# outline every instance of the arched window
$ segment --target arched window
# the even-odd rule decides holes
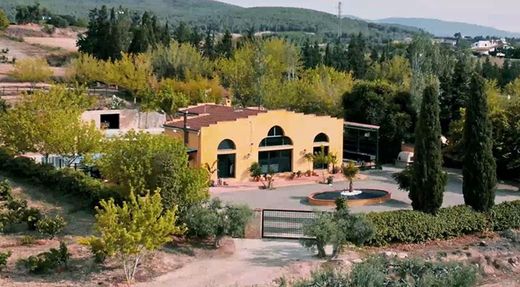
[[[221,142],[218,147],[218,150],[235,150],[236,148],[234,142],[228,139],[226,139]]]
[[[292,171],[292,156],[293,150],[292,141],[289,137],[285,136],[284,130],[279,126],[274,126],[269,131],[266,138],[261,141],[259,145],[260,149],[258,155],[258,162],[263,173],[267,173],[271,171],[276,173],[283,172],[288,172]],[[274,147],[276,148],[263,149],[263,147]]]
[[[259,145],[259,147],[280,146],[289,146],[293,144],[291,139],[290,138],[285,136],[282,128],[278,126],[275,126],[269,130],[267,137],[262,140]]]
[[[326,143],[324,142],[328,143],[329,141],[329,139],[327,135],[323,133],[321,133],[317,135],[314,139],[314,143]]]
[[[271,128],[268,133],[268,137],[275,137],[284,136],[284,132],[282,128],[278,126],[275,126]]]

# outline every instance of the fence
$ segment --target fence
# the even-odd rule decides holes
[[[294,210],[264,209],[262,212],[262,238],[298,239],[309,238],[303,235],[303,225],[316,217],[316,213],[312,211]]]
[[[25,85],[5,85],[0,87],[0,96],[18,96],[25,92],[29,92],[30,93],[36,91],[41,91],[39,90],[48,91],[51,87],[48,85],[37,85],[33,86]],[[116,87],[106,86],[96,86],[88,88],[87,92],[89,96],[103,96],[107,97],[114,94],[118,94],[120,90]]]

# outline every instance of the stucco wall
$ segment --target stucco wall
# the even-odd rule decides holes
[[[136,110],[93,110],[84,112],[81,117],[83,121],[94,121],[97,128],[101,128],[100,116],[107,114],[120,114],[120,130],[128,130],[133,129],[137,130],[144,129],[154,129],[161,128],[166,119],[165,120],[165,115],[155,112],[149,112],[147,113]]]
[[[320,133],[325,133],[329,138],[329,151],[338,155],[338,163],[342,163],[343,139],[343,120],[329,117],[318,117],[314,115],[307,115],[280,110],[260,114],[256,116],[229,122],[223,122],[202,128],[200,132],[200,147],[198,153],[199,166],[205,163],[210,164],[217,160],[217,149],[220,142],[225,139],[231,139],[236,144],[236,180],[245,181],[249,179],[248,169],[253,162],[258,162],[259,143],[267,136],[269,130],[274,126],[280,126],[293,143],[292,166],[293,171],[305,171],[311,169],[311,164],[303,158],[305,154],[313,151],[315,137]]]

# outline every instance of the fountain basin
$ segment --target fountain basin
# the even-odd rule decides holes
[[[335,206],[335,200],[341,197],[345,199],[349,207],[359,206],[363,206],[379,204],[383,203],[391,199],[391,194],[387,191],[375,189],[356,189],[362,193],[353,194],[349,194],[343,190],[320,192],[314,193],[308,196],[308,204],[316,206]]]

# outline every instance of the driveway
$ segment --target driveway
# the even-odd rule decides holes
[[[312,184],[300,186],[281,187],[271,191],[261,190],[238,191],[218,193],[212,194],[213,197],[217,197],[226,202],[232,203],[247,204],[253,208],[294,209],[303,210],[324,209],[308,205],[306,199],[311,193],[324,191],[339,190],[347,188],[347,181],[335,183],[331,186],[319,184]],[[408,197],[408,193],[399,190],[396,183],[392,177],[393,173],[401,171],[401,169],[391,166],[386,166],[381,170],[366,171],[362,173],[368,176],[366,179],[353,182],[355,188],[380,189],[391,192],[393,199],[383,204],[360,207],[352,207],[350,211],[355,212],[387,211],[402,209],[411,209],[411,202]],[[464,204],[462,192],[462,176],[460,170],[455,170],[449,169],[448,171],[448,183],[445,190],[443,206],[445,207]],[[501,183],[497,185],[496,203],[515,200],[520,200],[520,194],[517,187],[507,184]]]
[[[306,275],[321,262],[308,250],[302,247],[298,241],[265,240],[247,239],[235,239],[235,251],[232,256],[223,258],[208,258],[191,262],[179,269],[159,277],[153,281],[141,284],[141,286],[160,287],[180,286],[187,287],[247,286],[264,286],[272,284],[274,280],[286,275],[293,275],[297,274]]]

